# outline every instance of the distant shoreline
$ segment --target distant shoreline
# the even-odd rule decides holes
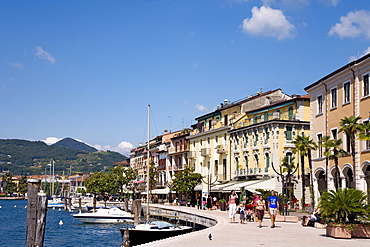
[[[23,197],[0,197],[0,200],[24,200],[27,198]]]

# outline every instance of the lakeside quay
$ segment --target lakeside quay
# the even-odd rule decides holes
[[[213,227],[183,235],[170,238],[145,244],[139,246],[152,247],[174,246],[189,247],[198,247],[210,246],[214,247],[223,246],[233,246],[237,247],[250,245],[253,246],[293,247],[301,246],[305,247],[317,246],[324,247],[329,246],[342,247],[355,246],[362,247],[370,244],[370,239],[336,239],[326,236],[326,230],[312,227],[302,227],[300,220],[296,223],[280,222],[276,222],[276,228],[270,228],[270,219],[264,219],[262,228],[258,228],[258,222],[247,222],[244,224],[239,224],[239,215],[236,215],[237,223],[229,223],[228,211],[212,210],[213,211],[204,210],[200,210],[190,207],[159,205],[154,205],[157,207],[161,207],[209,217],[216,219],[218,223]],[[209,240],[209,234],[212,234],[212,240]],[[305,214],[300,214],[299,219]]]

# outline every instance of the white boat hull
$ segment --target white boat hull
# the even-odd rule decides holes
[[[134,222],[134,218],[132,214],[124,211],[117,208],[101,208],[103,209],[99,209],[95,212],[91,212],[74,214],[73,217],[84,223],[119,223]]]

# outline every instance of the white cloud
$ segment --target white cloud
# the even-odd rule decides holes
[[[35,51],[36,51],[35,55],[42,60],[46,61],[52,64],[54,64],[56,61],[56,59],[49,53],[42,48],[43,47],[38,46],[36,48],[35,46]]]
[[[356,60],[361,57],[366,55],[370,53],[370,45],[369,47],[362,52],[363,53],[359,53],[355,56],[351,56],[349,59],[349,62]]]
[[[339,1],[340,0],[319,0],[319,2],[325,5],[334,6],[338,5]]]
[[[244,32],[256,36],[273,37],[279,40],[287,38],[292,38],[294,35],[295,26],[289,22],[281,10],[271,8],[267,6],[262,6],[261,8],[255,7],[252,8],[252,17],[248,19],[248,18],[244,19],[242,23],[242,28]]]
[[[337,23],[330,29],[329,34],[330,36],[337,35],[341,38],[355,38],[363,35],[368,39],[370,39],[370,11],[364,10],[358,10],[360,11],[350,12],[345,16],[340,17],[340,23]]]
[[[18,62],[8,62],[9,65],[18,69],[23,69],[24,65]]]
[[[207,107],[206,107],[202,105],[198,104],[194,107],[196,108],[196,112],[205,112],[209,111]]]
[[[199,66],[200,65],[196,62],[192,64],[192,68],[198,68]]]
[[[48,137],[44,140],[41,140],[44,142],[49,145],[51,145],[63,139],[55,137]]]
[[[122,141],[118,146],[114,147],[113,147],[110,145],[103,145],[105,146],[99,145],[94,145],[95,148],[99,150],[103,150],[106,151],[108,150],[117,152],[123,154],[127,156],[130,153],[131,149],[135,147],[134,145],[129,142],[125,141]]]

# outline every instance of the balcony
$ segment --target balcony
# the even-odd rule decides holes
[[[193,159],[197,158],[197,154],[196,156],[197,152],[195,151],[189,151],[188,154],[188,158]]]
[[[204,156],[209,156],[210,154],[210,149],[208,148],[202,148],[201,151],[201,155]]]
[[[216,148],[216,152],[219,154],[227,153],[227,146],[225,145],[217,145]]]

